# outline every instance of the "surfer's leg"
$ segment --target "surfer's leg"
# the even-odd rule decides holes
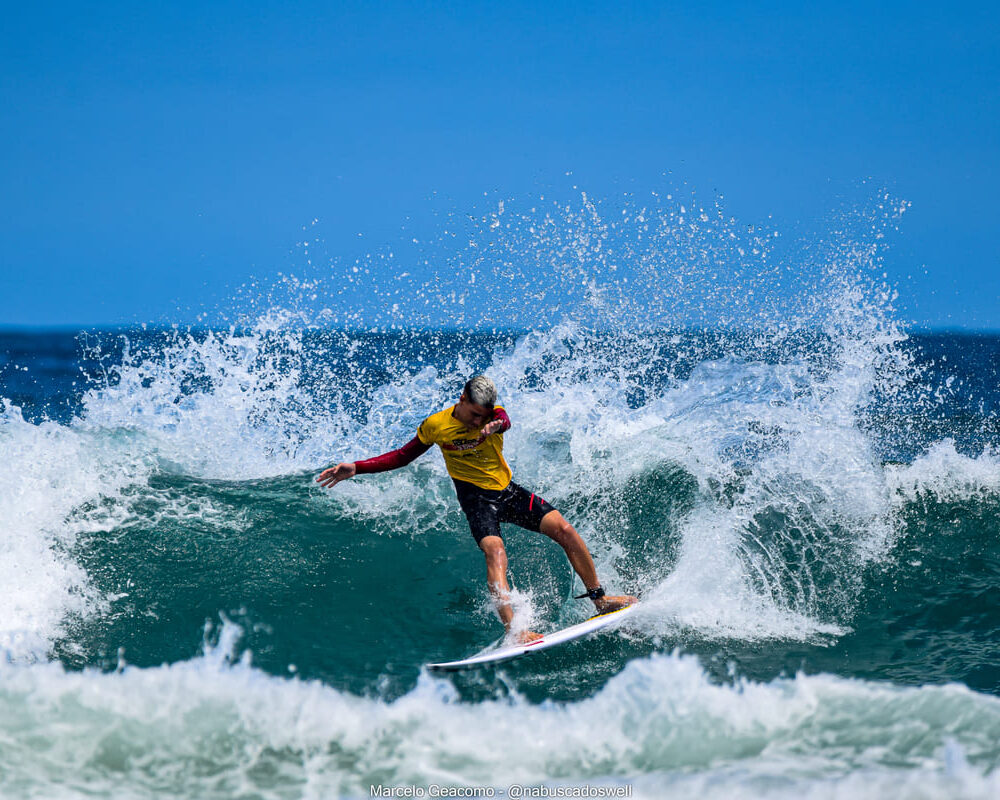
[[[540,522],[540,531],[561,546],[565,552],[574,570],[581,579],[588,590],[600,586],[593,560],[585,544],[577,531],[556,509],[547,513]]]
[[[488,586],[501,620],[508,631],[513,617],[513,612],[509,599],[509,586],[507,578],[508,561],[503,541],[499,536],[487,536],[480,540],[479,545],[485,556]]]
[[[562,547],[575,571],[588,591],[601,587],[592,557],[582,538],[572,525],[556,510],[551,510],[540,520],[539,531],[552,539]],[[637,598],[630,595],[616,596],[604,595],[593,600],[598,611],[602,613],[607,613],[637,602]]]
[[[486,490],[455,479],[457,495],[470,527],[470,531],[484,555],[486,560],[488,586],[500,618],[509,634],[514,614],[510,602],[507,574],[508,561],[500,528],[498,503],[501,492]],[[539,636],[526,630],[520,634],[521,641],[529,641]]]
[[[507,578],[508,561],[503,541],[500,536],[490,535],[479,539],[479,547],[485,554],[488,586],[499,616],[505,627],[506,631],[510,632],[513,615],[513,611],[510,601],[510,590]],[[520,641],[525,642],[540,638],[540,635],[531,631],[522,631],[519,635]]]

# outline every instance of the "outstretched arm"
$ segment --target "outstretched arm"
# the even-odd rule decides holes
[[[344,462],[321,473],[317,480],[322,486],[329,488],[343,480],[351,478],[358,474],[364,474],[382,472],[391,470],[406,466],[429,449],[430,445],[425,444],[415,437],[401,448],[376,457],[356,462]]]

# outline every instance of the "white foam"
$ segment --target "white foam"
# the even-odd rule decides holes
[[[987,495],[1000,496],[1000,455],[987,449],[977,457],[970,457],[957,453],[953,439],[947,439],[935,443],[911,464],[903,466],[893,465],[887,467],[888,481],[897,503],[914,502],[925,496],[932,496],[942,501],[960,501]]]
[[[36,425],[25,421],[17,408],[7,405],[0,415],[0,443],[5,457],[0,463],[0,590],[0,647],[10,659],[43,658],[56,637],[62,634],[67,617],[88,615],[102,607],[103,599],[90,585],[87,575],[72,559],[70,552],[80,535],[108,524],[111,513],[100,501],[119,496],[122,488],[136,480],[142,481],[152,468],[149,460],[132,452],[125,442],[77,431],[50,421]]]
[[[236,480],[275,476],[308,469],[324,461],[331,443],[341,439],[343,432],[332,418],[315,412],[315,399],[300,385],[303,353],[302,331],[275,332],[274,314],[262,316],[257,328],[249,332],[211,332],[203,336],[181,335],[153,356],[131,355],[127,347],[123,363],[115,367],[116,382],[89,390],[84,396],[81,426],[96,430],[121,430],[144,436],[162,464],[192,476]]]
[[[924,777],[927,797],[948,796],[948,789],[996,787],[1000,734],[1000,700],[957,686],[905,688],[819,675],[724,686],[712,683],[693,657],[659,656],[633,661],[593,697],[571,703],[530,703],[517,696],[468,704],[459,702],[451,683],[423,675],[414,690],[394,701],[358,697],[315,682],[269,677],[243,661],[230,667],[225,654],[234,637],[223,635],[223,644],[200,659],[151,669],[126,668],[121,673],[67,672],[55,664],[4,668],[0,685],[0,744],[6,756],[0,794],[20,785],[42,795],[76,796],[115,789],[116,796],[175,796],[226,797],[248,792],[262,797],[367,795],[370,785],[493,785],[582,782],[634,782],[641,796],[706,791],[713,797],[745,782],[750,795],[798,791],[808,797],[837,797],[868,774],[883,788],[897,775],[907,786]]]
[[[947,767],[931,766],[908,769],[888,767],[860,769],[850,774],[833,777],[807,778],[798,771],[789,769],[783,774],[777,771],[785,766],[776,764],[768,768],[761,764],[750,769],[739,767],[692,775],[679,774],[640,776],[633,782],[634,798],[676,798],[680,800],[729,800],[733,798],[765,798],[771,800],[953,800],[958,797],[967,800],[992,800],[1000,794],[1000,769],[984,774],[974,769],[958,774],[952,773]]]

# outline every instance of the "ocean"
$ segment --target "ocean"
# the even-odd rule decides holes
[[[366,325],[275,304],[229,325],[0,332],[0,796],[7,798],[307,798],[393,796],[561,796],[855,798],[1000,797],[1000,385],[1000,335],[913,331],[897,319],[890,292],[865,276],[870,252],[828,280],[784,288],[773,297],[795,300],[796,316],[766,304],[757,282],[729,292],[712,259],[699,268],[700,308],[730,308],[728,316],[669,324],[667,278],[649,295],[622,278],[610,293],[579,282],[588,312],[522,295],[513,325],[428,325],[416,316]],[[513,422],[503,448],[517,480],[559,508],[587,541],[608,590],[639,594],[642,605],[622,628],[488,669],[438,676],[422,665],[470,655],[496,643],[504,632],[490,605],[483,565],[436,450],[401,470],[320,488],[314,479],[325,466],[381,453],[409,441],[422,418],[455,402],[468,376],[491,375]],[[561,550],[542,536],[510,527],[505,531],[518,620],[541,631],[583,620],[590,608]],[[669,297],[692,297],[690,279]]]

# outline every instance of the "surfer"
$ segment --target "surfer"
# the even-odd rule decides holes
[[[316,481],[327,488],[356,475],[388,471],[405,466],[436,444],[440,447],[449,474],[453,480],[459,503],[468,520],[472,534],[485,556],[488,585],[500,618],[509,634],[513,616],[506,573],[508,562],[500,527],[501,522],[513,523],[529,530],[543,533],[561,546],[587,591],[576,599],[591,598],[599,613],[607,613],[638,602],[632,595],[608,596],[599,582],[593,560],[582,538],[569,522],[544,499],[513,482],[511,470],[503,456],[503,433],[512,426],[504,407],[496,406],[497,390],[490,378],[480,375],[467,381],[458,403],[426,418],[418,427],[416,436],[401,448],[367,460],[340,463],[322,472]],[[532,631],[523,631],[518,636],[523,644],[542,636]]]

